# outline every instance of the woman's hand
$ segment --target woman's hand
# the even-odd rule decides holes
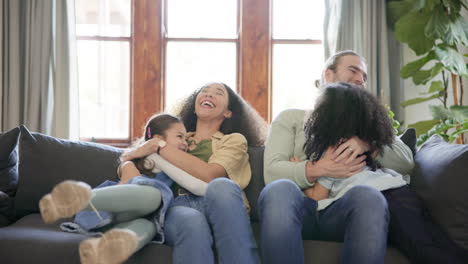
[[[360,155],[370,150],[368,144],[362,141],[359,137],[355,136],[341,143],[336,149],[331,157],[333,159],[337,162],[344,161],[344,164],[347,165],[353,163],[358,157]]]
[[[142,158],[147,156],[153,153],[156,153],[158,149],[159,145],[158,144],[160,139],[156,137],[147,141],[135,149],[126,153],[122,154],[120,158],[122,162],[129,161],[130,161],[136,158]]]

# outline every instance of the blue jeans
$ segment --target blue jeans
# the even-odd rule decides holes
[[[320,240],[344,242],[341,257],[341,263],[384,263],[389,219],[389,214],[385,198],[378,190],[367,186],[357,186],[348,191],[342,198],[336,201],[324,210],[317,211],[317,202],[305,196],[296,184],[290,180],[277,180],[264,188],[260,195],[258,202],[261,224],[261,246],[263,263],[273,264],[278,263],[304,263],[303,239]]]
[[[173,247],[173,263],[214,263],[213,241],[216,248],[219,263],[237,263],[241,264],[258,263],[258,256],[256,243],[253,236],[248,215],[243,200],[241,191],[237,184],[225,178],[220,178],[210,182],[205,196],[201,197],[193,195],[178,196],[168,210],[166,216],[165,229],[166,243]]]

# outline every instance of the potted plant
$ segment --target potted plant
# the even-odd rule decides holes
[[[400,104],[404,107],[432,100],[440,100],[439,104],[429,106],[434,119],[421,121],[407,126],[416,128],[418,136],[418,147],[433,134],[440,134],[447,142],[452,142],[457,139],[457,143],[463,143],[463,133],[468,131],[468,106],[463,106],[463,78],[468,76],[467,65],[462,54],[460,54],[459,48],[468,46],[468,23],[462,15],[462,10],[467,10],[466,0],[402,0],[389,2],[387,7],[390,23],[393,26],[396,38],[401,42],[407,44],[419,58],[405,65],[399,73],[402,78],[412,78],[414,85],[427,85],[428,89],[421,97],[411,99]],[[453,105],[448,105],[447,98],[450,87],[453,91]]]

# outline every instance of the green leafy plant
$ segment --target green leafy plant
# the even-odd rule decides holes
[[[458,50],[459,47],[466,47],[468,43],[468,24],[461,14],[462,10],[467,8],[466,0],[401,0],[389,2],[387,7],[390,23],[394,28],[395,36],[400,42],[405,43],[412,49],[419,58],[405,65],[399,73],[402,78],[412,78],[413,83],[417,85],[428,85],[428,90],[422,96],[405,101],[401,105],[405,107],[432,100],[439,100],[441,104],[429,106],[434,119],[421,121],[407,126],[415,128],[418,135],[418,147],[434,134],[440,134],[447,142],[452,142],[456,139],[462,144],[461,136],[464,132],[468,132],[468,107],[463,105],[463,78],[468,76],[467,64]],[[448,92],[450,84],[453,90],[454,104],[449,106],[447,102]]]
[[[386,106],[386,107],[388,111],[388,116],[392,123],[393,131],[395,135],[399,135],[402,134],[402,131],[400,130],[401,126],[400,122],[398,120],[394,119],[395,115],[393,111],[391,111],[389,106]]]

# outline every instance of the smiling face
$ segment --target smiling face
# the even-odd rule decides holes
[[[357,85],[365,87],[367,79],[367,68],[365,64],[358,56],[352,55],[347,55],[340,58],[334,71],[331,69],[327,69],[325,73],[325,79],[326,83],[343,82]]]
[[[170,145],[183,151],[186,152],[188,147],[186,140],[186,137],[187,133],[185,127],[182,122],[176,122],[178,123],[174,123],[165,131],[164,135],[165,134],[162,138],[166,141],[167,145]],[[158,135],[153,136],[157,138]]]
[[[223,84],[217,83],[212,83],[202,88],[198,94],[195,101],[195,112],[198,118],[202,120],[223,120],[231,117],[232,113],[228,108],[229,100],[229,96],[227,91]]]

